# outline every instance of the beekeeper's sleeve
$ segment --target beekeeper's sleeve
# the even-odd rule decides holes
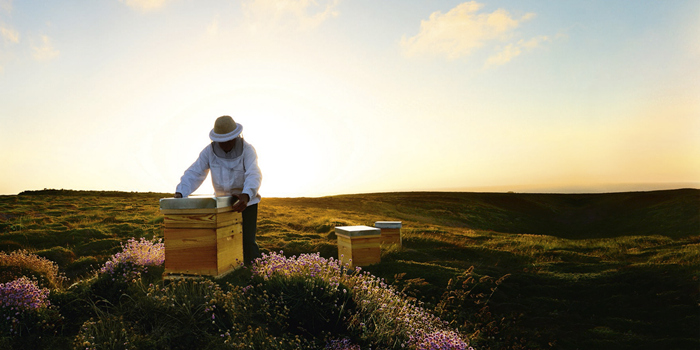
[[[199,154],[198,159],[186,170],[180,180],[180,182],[177,186],[176,191],[182,194],[183,197],[187,197],[192,193],[197,190],[206,178],[209,172],[210,164],[209,159],[212,153],[210,144]]]
[[[258,192],[261,185],[262,177],[261,171],[258,165],[257,154],[253,146],[246,142],[243,150],[245,170],[245,179],[242,193],[245,193],[249,195],[250,199],[249,205],[259,202],[260,196]]]

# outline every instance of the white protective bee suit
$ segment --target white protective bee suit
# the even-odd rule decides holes
[[[183,197],[187,197],[201,185],[210,171],[213,187],[217,196],[225,196],[244,193],[249,195],[248,206],[259,203],[261,198],[258,192],[261,184],[262,176],[257,160],[257,154],[253,146],[239,137],[234,148],[228,152],[223,151],[215,141],[201,151],[196,161],[186,170],[177,186],[176,192],[181,193]]]

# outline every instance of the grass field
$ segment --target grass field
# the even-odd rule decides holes
[[[403,248],[384,247],[380,263],[363,269],[399,289],[472,340],[475,349],[636,349],[650,347],[669,349],[700,349],[700,189],[683,190],[597,194],[545,194],[422,192],[361,194],[315,198],[264,198],[260,205],[257,239],[263,252],[283,252],[287,256],[318,252],[322,258],[338,257],[334,226],[369,225],[381,220],[402,220]],[[55,262],[68,279],[62,291],[70,294],[69,284],[94,278],[95,272],[130,238],[162,237],[163,216],[158,211],[158,199],[168,194],[48,190],[24,192],[15,196],[0,196],[0,250],[7,252],[23,249]],[[73,347],[77,329],[65,326],[56,335],[56,346]],[[63,312],[63,318],[77,317],[80,324],[100,311],[86,307],[84,314]],[[241,271],[218,283],[244,284],[247,276]],[[17,276],[17,271],[4,267],[1,283]]]

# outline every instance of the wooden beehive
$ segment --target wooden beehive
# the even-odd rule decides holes
[[[380,262],[380,258],[381,252],[380,248],[381,238],[381,233],[380,229],[366,226],[340,226],[335,228],[335,233],[338,240],[338,249],[339,259],[343,265],[347,264],[351,267],[358,266],[364,266]]]
[[[400,247],[402,244],[401,233],[402,221],[375,221],[375,227],[381,229],[381,244],[398,244]]]
[[[201,197],[197,198],[169,198],[161,200],[161,211],[164,215],[164,222],[165,268],[164,277],[191,276],[203,275],[219,277],[243,264],[242,223],[241,213],[232,211],[231,197]]]

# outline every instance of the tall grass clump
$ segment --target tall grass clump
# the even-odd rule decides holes
[[[507,274],[497,279],[488,275],[478,276],[474,273],[474,267],[472,266],[461,274],[449,280],[447,287],[435,309],[436,314],[446,319],[450,319],[455,326],[461,331],[468,334],[473,343],[480,349],[516,349],[529,348],[534,344],[526,344],[520,339],[512,339],[512,335],[502,331],[509,329],[516,318],[512,315],[503,316],[492,314],[489,303],[499,287],[511,275]]]
[[[382,349],[415,349],[419,350],[438,349],[469,349],[468,343],[463,340],[460,334],[449,328],[446,323],[430,313],[415,302],[410,300],[380,279],[358,268],[351,269],[332,258],[326,259],[317,254],[303,254],[299,256],[286,257],[281,253],[270,253],[257,260],[252,268],[253,274],[263,281],[257,285],[262,287],[266,282],[278,280],[295,281],[301,279],[313,284],[323,280],[323,285],[318,292],[338,296],[328,300],[338,303],[333,305],[337,313],[327,321],[342,323],[342,327],[336,328],[334,335],[337,339],[324,339],[335,347],[345,342],[346,348],[353,348],[352,340],[364,345]],[[310,299],[305,301],[305,308],[310,308],[313,303]],[[248,292],[259,287],[252,285]],[[350,340],[339,339],[345,336]]]
[[[55,262],[31,253],[25,250],[17,250],[9,253],[0,252],[0,282],[7,282],[22,276],[27,275],[37,279],[40,285],[52,289],[61,288],[66,280],[65,276],[59,272],[59,267]]]
[[[129,324],[121,317],[108,314],[101,317],[96,320],[91,318],[82,325],[79,333],[76,337],[74,343],[74,349],[96,350],[101,349],[119,350],[138,349],[139,341],[139,336],[135,334],[133,325]]]
[[[76,348],[91,349],[214,349],[223,347],[222,329],[231,328],[231,323],[223,305],[228,296],[222,291],[218,284],[206,279],[176,280],[166,284],[155,283],[144,284],[142,280],[137,280],[118,302],[111,307],[98,309],[95,317],[84,322],[74,340]]]

